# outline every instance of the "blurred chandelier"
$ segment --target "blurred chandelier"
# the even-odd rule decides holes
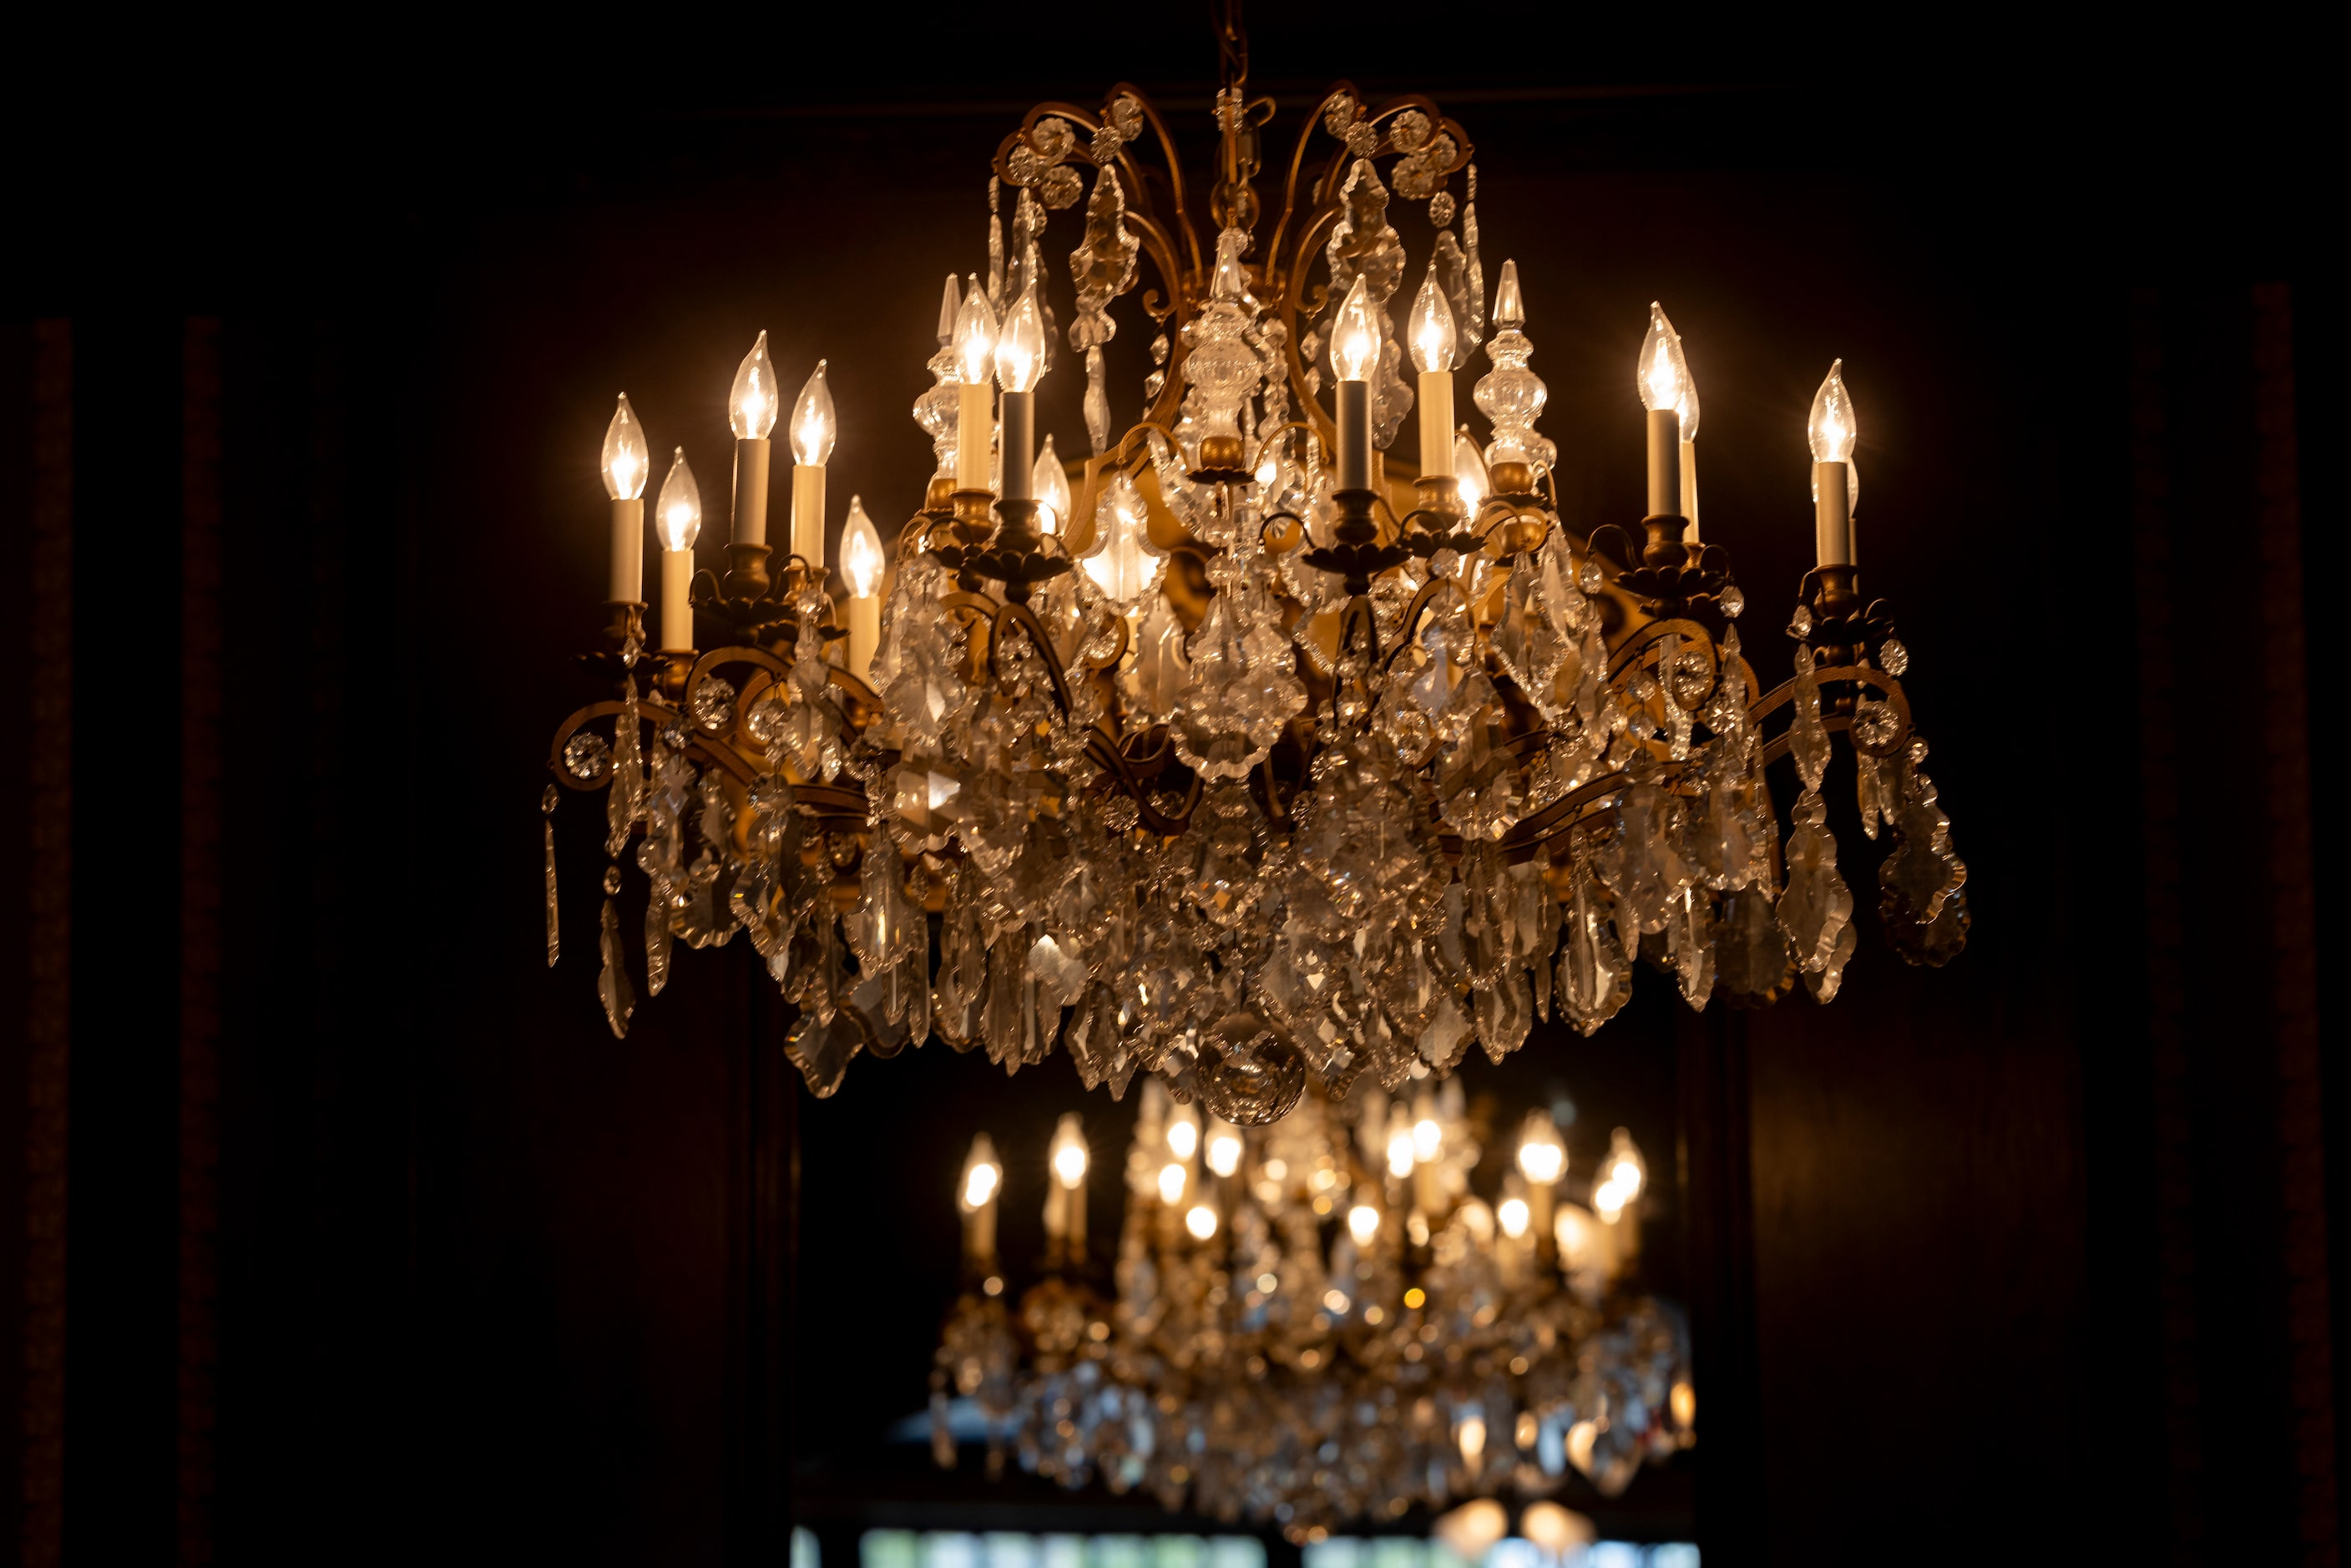
[[[737,376],[730,570],[692,571],[702,505],[682,449],[659,495],[663,612],[647,643],[639,592],[650,443],[624,397],[604,447],[614,531],[610,650],[592,658],[618,692],[564,720],[549,764],[564,789],[608,791],[600,993],[616,1035],[635,1007],[617,901],[628,844],[651,886],[643,932],[645,988],[664,988],[674,943],[712,947],[745,931],[799,1015],[788,1048],[816,1094],[832,1093],[859,1050],[884,1057],[936,1034],[1017,1070],[1064,1041],[1089,1087],[1151,1071],[1237,1124],[1280,1119],[1311,1081],[1336,1095],[1367,1069],[1387,1089],[1453,1068],[1473,1038],[1498,1061],[1553,1015],[1589,1034],[1625,1004],[1636,956],[1671,973],[1689,1006],[1835,995],[1856,934],[1822,792],[1834,735],[1849,737],[1864,831],[1890,835],[1877,904],[1891,946],[1912,963],[1942,964],[1965,943],[1964,879],[1900,681],[1908,660],[1884,601],[1864,605],[1853,564],[1855,409],[1834,365],[1810,413],[1818,559],[1793,609],[1794,679],[1767,693],[1742,654],[1729,554],[1696,537],[1697,396],[1677,334],[1654,307],[1635,382],[1648,414],[1648,517],[1583,535],[1562,524],[1516,267],[1502,263],[1489,310],[1467,135],[1418,95],[1372,106],[1343,83],[1306,120],[1269,215],[1255,185],[1271,101],[1247,93],[1245,46],[1228,17],[1207,227],[1157,110],[1123,84],[1097,110],[1043,103],[998,146],[987,277],[946,285],[931,387],[914,405],[938,465],[892,553],[853,498],[841,538],[841,598],[826,593],[823,477],[835,423],[821,362],[792,408],[791,549],[775,571],[766,533],[769,435],[782,403],[763,333]],[[1143,420],[1114,435],[1103,350],[1146,260],[1160,280],[1139,301],[1155,332]],[[1036,444],[1035,391],[1062,337],[1083,362],[1089,457],[1068,467]],[[1084,202],[1062,334],[1040,251],[1049,214]],[[1454,423],[1455,370],[1482,345],[1483,447]],[[1421,204],[1435,237],[1416,287],[1389,208]],[[1800,787],[1783,838],[1766,771],[1785,757]],[[547,827],[548,951],[558,956],[552,820]],[[1417,466],[1385,451],[1418,406]]]
[[[1156,1080],[1146,1082],[1125,1174],[1127,1195],[1111,1301],[1088,1286],[1082,1218],[1087,1151],[1074,1115],[1063,1117],[1049,1153],[1046,1274],[1008,1310],[995,1238],[1003,1169],[983,1134],[962,1173],[966,1288],[946,1322],[932,1383],[935,1458],[956,1462],[949,1394],[972,1399],[985,1423],[991,1474],[1010,1448],[1022,1468],[1076,1489],[1099,1477],[1116,1493],[1142,1488],[1171,1510],[1280,1524],[1293,1536],[1492,1494],[1551,1495],[1574,1468],[1609,1497],[1623,1491],[1646,1459],[1667,1457],[1696,1440],[1687,1339],[1677,1312],[1632,1289],[1646,1166],[1623,1128],[1590,1181],[1570,1183],[1564,1145],[1548,1112],[1531,1112],[1491,1205],[1471,1188],[1490,1131],[1466,1115],[1458,1079],[1393,1103],[1359,1084],[1344,1100],[1310,1099],[1280,1124],[1245,1129],[1178,1103]]]

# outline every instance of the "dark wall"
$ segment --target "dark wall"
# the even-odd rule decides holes
[[[564,958],[548,970],[538,914],[544,737],[594,686],[566,662],[594,636],[605,552],[595,454],[615,391],[695,464],[713,507],[699,558],[719,561],[728,377],[761,327],[788,380],[824,355],[842,420],[832,514],[856,491],[885,529],[915,503],[930,455],[912,420],[941,273],[983,266],[985,156],[1031,97],[1089,98],[1138,59],[1175,59],[1170,97],[1199,100],[1214,55],[1151,53],[1123,21],[1091,43],[836,71],[820,103],[757,89],[656,89],[643,110],[565,86],[559,50],[524,86],[462,63],[408,78],[236,93],[159,82],[141,203],[108,200],[110,141],[86,103],[57,99],[31,188],[57,224],[13,268],[0,369],[1,560],[70,562],[72,584],[12,570],[10,661],[29,704],[0,758],[0,804],[24,834],[1,863],[8,1290],[8,1531],[27,1559],[744,1561],[770,1550],[784,1511],[787,1386],[805,1507],[840,1520],[888,1462],[877,1433],[918,1403],[954,1265],[948,1183],[976,1126],[1019,1151],[1077,1107],[1110,1151],[1126,1121],[1056,1062],[1008,1082],[942,1050],[855,1068],[837,1100],[807,1101],[776,1051],[785,1021],[738,950],[690,956],[619,1041],[593,995],[598,826],[576,800],[558,819]],[[1673,312],[1705,398],[1701,510],[1749,591],[1748,647],[1769,679],[1809,539],[1802,418],[1829,358],[1841,355],[1862,416],[1864,580],[1896,601],[1977,923],[1969,954],[1939,973],[1903,968],[1867,928],[1843,998],[1740,1019],[1645,1006],[1587,1043],[1542,1033],[1500,1073],[1632,1106],[1684,1243],[1670,1268],[1698,1309],[1707,1439],[1665,1510],[1693,1511],[1711,1562],[1917,1560],[2155,1552],[2179,1561],[2332,1561],[2334,1476],[2324,1166],[2307,736],[2332,710],[2301,640],[2302,546],[2329,538],[2293,445],[2333,341],[2335,270],[2297,176],[2294,94],[2241,89],[2225,66],[2081,76],[2082,55],[1943,88],[1694,56],[1691,88],[1623,89],[1650,71],[1560,73],[1560,40],[1539,31],[1520,48],[1432,61],[1425,82],[1479,137],[1487,267],[1518,256],[1572,525],[1637,516],[1641,467],[1629,371],[1652,298]],[[1375,37],[1341,52],[1288,16],[1259,28],[1259,79],[1287,106],[1333,70],[1401,57]],[[1143,333],[1126,324],[1113,361],[1114,408],[1134,413]],[[1866,891],[1875,862],[1833,774],[1849,882]],[[1047,382],[1044,424],[1077,444],[1077,374]],[[56,841],[58,763],[69,766],[68,860]],[[1056,273],[1077,225],[1058,214],[1044,248]]]

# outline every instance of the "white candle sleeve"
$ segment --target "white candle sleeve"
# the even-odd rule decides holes
[[[1451,371],[1431,370],[1418,373],[1421,470],[1422,477],[1454,477],[1454,382]]]
[[[691,652],[695,646],[690,590],[694,569],[692,550],[663,551],[660,617],[658,631],[659,649],[664,652]]]
[[[1371,489],[1371,418],[1369,389],[1367,382],[1341,381],[1336,387],[1338,448],[1336,488],[1341,491],[1360,491]]]
[[[645,541],[644,502],[641,498],[615,499],[611,502],[611,529],[610,600],[614,602],[643,601],[643,565]]]
[[[1034,392],[1006,391],[1001,394],[1001,434],[1004,455],[1003,475],[1004,497],[1008,499],[1034,499]]]
[[[825,465],[794,465],[791,502],[792,513],[791,549],[814,570],[820,571],[824,564],[825,504]]]
[[[1679,516],[1681,511],[1679,416],[1676,409],[1650,409],[1647,413],[1648,491],[1647,507],[1649,516]]]
[[[990,488],[991,438],[993,423],[992,390],[987,383],[962,383],[957,386],[956,488],[961,491],[985,492]]]
[[[1854,543],[1851,510],[1848,465],[1845,462],[1813,463],[1816,522],[1816,565],[1854,565]]]
[[[878,596],[850,597],[846,602],[848,642],[847,667],[850,673],[870,683],[870,666],[878,643],[881,601]]]
[[[765,544],[768,491],[770,441],[765,438],[741,438],[736,444],[734,508],[731,540],[743,544]]]
[[[1682,514],[1689,520],[1684,541],[1691,545],[1700,543],[1699,520],[1699,507],[1697,481],[1697,466],[1694,442],[1685,440],[1680,443],[1680,480]]]

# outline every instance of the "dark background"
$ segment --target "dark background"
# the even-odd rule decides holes
[[[858,492],[885,532],[916,503],[930,454],[913,422],[941,274],[984,267],[986,157],[1036,98],[1091,102],[1122,75],[1160,96],[1200,175],[1215,57],[1205,25],[1091,12],[1047,42],[924,15],[788,20],[782,36],[651,19],[514,48],[389,24],[361,43],[183,33],[91,68],[88,39],[32,49],[10,110],[18,156],[0,363],[0,547],[20,708],[0,750],[0,923],[3,1314],[11,1340],[0,1536],[31,1561],[742,1561],[773,1556],[792,1500],[837,1550],[862,1522],[1041,1521],[1029,1492],[934,1478],[878,1434],[917,1406],[955,1266],[952,1175],[981,1125],[1013,1162],[1007,1243],[1034,1223],[1033,1168],[1056,1112],[1081,1108],[1108,1165],[1129,1119],[1056,1061],[1012,1081],[935,1045],[809,1101],[776,1050],[786,1020],[739,949],[689,956],[623,1042],[603,1028],[593,988],[597,825],[576,801],[561,816],[565,959],[546,970],[537,909],[544,737],[591,688],[567,661],[595,634],[606,551],[597,445],[623,387],[658,444],[684,444],[714,504],[700,558],[720,559],[727,381],[760,328],[789,385],[824,355],[841,417],[831,515]],[[2336,854],[2309,744],[2340,711],[2303,612],[2328,608],[2337,490],[2325,465],[2342,291],[2303,46],[2252,12],[2178,39],[1958,27],[1898,46],[1848,19],[1829,37],[1609,37],[1591,19],[1511,8],[1370,16],[1336,31],[1321,7],[1255,17],[1254,83],[1295,116],[1332,78],[1435,94],[1478,141],[1486,267],[1518,256],[1572,525],[1636,517],[1642,470],[1630,370],[1652,298],[1669,308],[1700,383],[1705,533],[1736,553],[1759,669],[1784,673],[1783,619],[1809,553],[1802,414],[1838,354],[1862,417],[1864,580],[1899,606],[1917,716],[1970,875],[1976,938],[1947,971],[1907,970],[1864,928],[1843,998],[1696,1019],[1654,991],[1590,1042],[1547,1031],[1479,1083],[1515,1103],[1571,1092],[1584,1140],[1628,1120],[1657,1173],[1661,1275],[1697,1312],[1706,1442],[1612,1516],[1629,1533],[1698,1533],[1711,1561],[2336,1560],[2328,1195],[2342,1191],[2340,1085],[2320,1084],[2316,886]],[[1080,450],[1077,371],[1046,381],[1042,423]],[[1145,333],[1123,316],[1113,407],[1132,418]],[[1831,779],[1851,883],[1873,881],[1844,773]],[[1043,246],[1056,284],[1078,223],[1061,213]]]

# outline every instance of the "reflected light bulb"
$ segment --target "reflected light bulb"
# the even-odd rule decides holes
[[[1813,458],[1817,462],[1852,462],[1857,436],[1857,423],[1850,397],[1841,378],[1841,358],[1834,362],[1817,392],[1810,411],[1807,431]]]
[[[791,423],[791,444],[795,463],[804,466],[820,466],[827,463],[834,448],[836,434],[836,415],[827,380],[827,361],[820,360],[794,402]]]
[[[1368,1245],[1379,1229],[1381,1222],[1380,1211],[1368,1205],[1357,1205],[1351,1208],[1347,1217],[1348,1228],[1358,1247]]]
[[[1157,585],[1165,559],[1147,550],[1147,506],[1139,489],[1124,470],[1117,470],[1097,502],[1095,520],[1096,549],[1081,564],[1104,593],[1123,606],[1132,605]]]
[[[1157,1184],[1163,1203],[1172,1207],[1182,1200],[1187,1183],[1187,1172],[1182,1164],[1171,1162],[1164,1166],[1158,1174]]]
[[[1459,1424],[1457,1434],[1459,1448],[1465,1461],[1475,1462],[1480,1458],[1486,1443],[1487,1430],[1485,1421],[1480,1416],[1471,1416],[1464,1418]]]
[[[995,372],[999,385],[1005,392],[1032,392],[1042,374],[1045,344],[1043,323],[1033,279],[1023,290],[1007,316],[994,350]]]
[[[959,377],[964,385],[977,385],[988,380],[992,372],[998,323],[984,292],[978,288],[975,278],[959,306],[954,329],[954,344]]]
[[[1415,1157],[1421,1162],[1434,1161],[1437,1157],[1442,1147],[1442,1128],[1432,1117],[1424,1116],[1415,1123],[1412,1131]]]
[[[1643,405],[1651,410],[1678,410],[1689,384],[1679,338],[1658,304],[1653,301],[1651,319],[1642,345],[1636,374]]]
[[[703,515],[697,485],[680,446],[656,503],[655,528],[665,550],[674,552],[690,549],[697,538]]]
[[[1062,1186],[1074,1189],[1083,1181],[1090,1161],[1090,1150],[1081,1130],[1080,1118],[1076,1113],[1065,1113],[1060,1117],[1048,1160],[1053,1174]]]
[[[976,1135],[966,1163],[959,1195],[960,1207],[967,1214],[985,1207],[997,1195],[1003,1172],[996,1158],[991,1140],[985,1133]]]
[[[1221,1177],[1230,1177],[1238,1170],[1243,1151],[1242,1140],[1237,1132],[1228,1127],[1218,1127],[1207,1140],[1205,1160],[1209,1169]]]
[[[737,439],[764,439],[768,438],[779,412],[779,393],[773,367],[768,356],[767,332],[762,329],[750,351],[742,360],[732,385],[729,399],[729,423]]]
[[[1195,1206],[1186,1214],[1186,1228],[1195,1239],[1204,1241],[1213,1237],[1219,1222],[1214,1209],[1204,1204]]]
[[[1566,1171],[1566,1155],[1554,1122],[1549,1113],[1539,1108],[1529,1113],[1518,1156],[1519,1167],[1531,1182],[1545,1186],[1556,1182]]]
[[[875,528],[862,507],[860,497],[852,496],[841,542],[841,569],[853,598],[863,599],[873,597],[880,588],[887,559]]]
[[[1062,522],[1071,514],[1071,494],[1066,475],[1054,449],[1052,435],[1044,436],[1032,473],[1031,495],[1040,503],[1038,518],[1040,534],[1058,535]]]
[[[1366,382],[1380,357],[1382,330],[1370,303],[1366,277],[1359,274],[1341,307],[1332,337],[1330,351],[1337,379],[1347,382]]]
[[[1457,435],[1455,450],[1455,471],[1458,491],[1467,515],[1474,517],[1486,497],[1491,493],[1491,481],[1481,455],[1465,429]]]
[[[1554,1558],[1563,1558],[1579,1548],[1591,1545],[1597,1534],[1593,1520],[1546,1500],[1529,1504],[1520,1516],[1520,1530],[1525,1538]],[[1533,1447],[1531,1440],[1520,1446]]]
[[[1502,1504],[1491,1498],[1477,1498],[1438,1517],[1431,1522],[1430,1533],[1467,1563],[1479,1563],[1509,1533],[1509,1513]]]
[[[1398,1178],[1411,1175],[1415,1161],[1415,1145],[1410,1127],[1401,1126],[1390,1133],[1386,1152],[1389,1173]]]
[[[1410,348],[1416,369],[1423,372],[1452,371],[1456,367],[1457,332],[1449,302],[1437,282],[1436,265],[1432,259],[1414,302],[1408,326]]]
[[[650,476],[650,445],[625,393],[622,393],[603,441],[601,463],[604,484],[611,499],[622,500],[641,498]]]
[[[1646,1172],[1646,1161],[1626,1128],[1614,1129],[1607,1162],[1608,1174],[1605,1182],[1624,1194],[1622,1203],[1629,1203],[1639,1196],[1645,1186]]]
[[[1513,1239],[1520,1239],[1526,1234],[1530,1221],[1530,1209],[1526,1200],[1513,1197],[1503,1199],[1496,1210],[1496,1218],[1503,1234]]]
[[[1190,1106],[1182,1106],[1170,1120],[1165,1132],[1165,1140],[1172,1154],[1179,1160],[1189,1159],[1198,1145],[1199,1131],[1196,1114]]]
[[[1562,1268],[1572,1270],[1587,1266],[1592,1261],[1594,1241],[1591,1226],[1591,1217],[1578,1206],[1569,1205],[1562,1207],[1554,1218],[1554,1238]]]

